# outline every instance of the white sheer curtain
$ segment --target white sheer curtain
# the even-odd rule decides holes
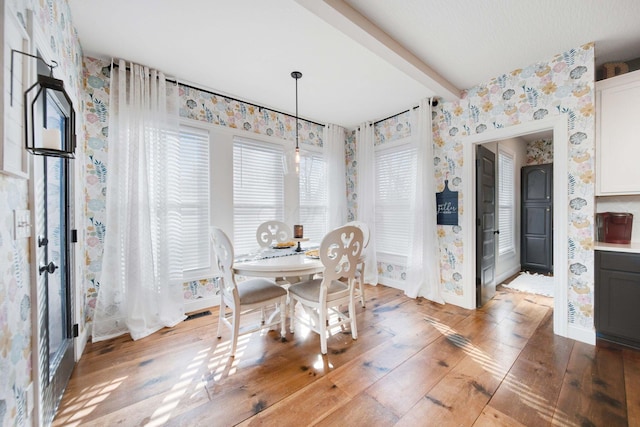
[[[413,219],[410,248],[408,260],[406,280],[407,285],[405,291],[406,295],[413,298],[420,296],[439,303],[444,303],[440,293],[440,268],[439,245],[437,231],[435,191],[434,161],[432,132],[431,99],[423,99],[412,114],[412,142],[415,146],[417,155],[417,164],[415,188],[415,195],[412,199],[412,204],[410,208]]]
[[[347,205],[346,185],[345,146],[345,130],[343,127],[331,124],[327,124],[324,129],[323,136],[324,152],[325,162],[327,169],[327,185],[328,231],[332,230],[346,223]]]
[[[366,122],[361,124],[357,132],[356,137],[357,183],[357,199],[358,203],[357,214],[357,220],[365,223],[369,226],[370,232],[370,238],[369,243],[364,252],[365,260],[364,282],[370,284],[376,285],[378,280],[376,250],[375,227],[376,209],[375,211],[376,189],[375,162],[374,141],[374,128],[372,122]]]
[[[144,337],[166,326],[173,326],[184,319],[183,301],[181,293],[182,273],[182,251],[180,205],[180,149],[178,135],[178,89],[176,84],[168,83],[161,72],[121,61],[111,74],[106,213],[106,226],[103,261],[92,332],[93,342],[128,333],[134,340]]]

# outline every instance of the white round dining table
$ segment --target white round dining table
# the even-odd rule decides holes
[[[235,274],[243,276],[276,278],[281,277],[310,276],[323,272],[324,267],[320,259],[312,258],[302,254],[292,255],[261,259],[241,261],[233,264],[233,269]]]

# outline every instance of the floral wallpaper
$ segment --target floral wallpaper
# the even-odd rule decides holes
[[[34,332],[31,322],[33,300],[31,293],[30,273],[31,263],[29,252],[29,239],[14,240],[13,233],[14,209],[29,209],[29,184],[27,180],[11,178],[0,173],[0,376],[2,380],[0,386],[0,426],[27,425],[29,416],[27,412],[25,391],[30,383],[37,380],[32,377],[32,364],[31,341]],[[65,0],[8,0],[2,4],[7,14],[14,14],[25,27],[27,11],[33,11],[34,24],[42,33],[49,42],[51,53],[58,63],[57,76],[61,76],[77,110],[81,111],[79,83],[82,53],[75,29],[69,21],[70,11]]]
[[[0,388],[0,425],[21,425],[26,422],[25,401],[25,389],[31,381],[31,305],[29,259],[29,239],[14,240],[13,231],[14,209],[28,209],[28,186],[26,180],[10,178],[0,173],[0,374],[2,381]]]
[[[84,57],[83,84],[85,134],[82,140],[85,145],[85,181],[83,186],[85,201],[84,209],[85,221],[85,290],[84,295],[85,319],[86,325],[92,322],[100,276],[105,230],[106,207],[107,151],[110,63],[103,61]]]
[[[446,179],[452,191],[458,191],[461,201],[466,190],[462,185],[463,147],[460,138],[494,128],[500,128],[543,118],[549,115],[567,114],[569,126],[569,187],[567,195],[570,213],[569,236],[569,265],[555,268],[566,268],[569,273],[569,323],[588,329],[593,328],[593,267],[594,163],[593,159],[595,123],[594,116],[594,45],[590,43],[555,56],[548,62],[541,62],[502,75],[465,91],[459,101],[440,104],[433,112],[433,118],[436,191],[442,191]],[[461,226],[437,226],[440,244],[442,292],[457,295],[464,295],[463,278],[464,252],[463,231]],[[357,166],[354,159],[358,144],[353,133],[347,139],[347,176],[349,219],[355,219],[357,210]],[[410,133],[408,113],[375,124],[376,145],[404,137]],[[553,148],[552,141],[543,140],[534,142],[529,150],[530,162],[548,163],[552,161]],[[379,263],[378,269],[381,276],[397,280],[405,280],[403,267]],[[466,213],[461,209],[459,213],[462,217]]]
[[[548,62],[541,62],[497,77],[486,83],[467,90],[460,101],[440,104],[434,122],[437,128],[434,134],[436,174],[441,190],[445,176],[449,176],[451,191],[459,191],[462,199],[467,189],[461,187],[463,159],[461,137],[483,132],[489,129],[509,126],[543,118],[549,115],[565,114],[568,119],[569,186],[567,196],[570,219],[568,234],[569,265],[554,268],[568,270],[569,282],[569,323],[588,329],[593,328],[593,267],[594,163],[593,157],[595,124],[594,115],[594,45],[590,43],[555,56]],[[459,295],[463,293],[463,276],[463,243],[460,227],[439,229],[440,239],[443,291]]]
[[[85,303],[86,308],[85,321],[90,324],[93,317],[100,280],[105,229],[106,205],[106,182],[108,170],[108,132],[110,61],[84,57],[83,83],[85,87],[84,105],[86,153],[85,160],[86,179],[85,186],[86,248],[85,253],[86,275]],[[273,136],[295,141],[295,117],[290,116],[190,87],[181,85],[179,90],[180,100],[180,116],[186,118],[242,130],[262,135]],[[211,278],[200,279],[183,283],[183,294],[186,301],[209,297],[220,293],[216,281]],[[300,144],[322,146],[323,126],[299,119],[299,130]]]
[[[553,139],[542,139],[529,142],[527,142],[526,151],[526,165],[535,165],[553,163]]]

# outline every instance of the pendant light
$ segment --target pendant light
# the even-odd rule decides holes
[[[53,78],[53,69],[59,65],[54,60],[50,65],[40,57],[29,53],[11,49],[11,68],[10,105],[13,105],[13,88],[14,54],[20,54],[43,62],[50,70],[50,76],[39,74],[36,82],[25,91],[23,103],[24,113],[25,148],[29,152],[36,155],[67,158],[73,159],[76,144],[75,125],[75,112],[71,98],[64,88],[64,81]]]
[[[295,155],[296,173],[299,173],[300,156],[299,147],[298,124],[298,79],[302,78],[302,73],[298,71],[293,71],[290,76],[295,79],[296,85],[296,106],[295,110],[296,128],[296,136]]]

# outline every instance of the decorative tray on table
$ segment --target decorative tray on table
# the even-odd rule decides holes
[[[295,242],[291,241],[286,241],[288,242],[279,242],[272,246],[272,248],[277,249],[286,249],[295,246]]]
[[[310,258],[317,259],[319,259],[319,250],[317,249],[312,249],[314,250],[309,250],[305,252],[305,255]]]

